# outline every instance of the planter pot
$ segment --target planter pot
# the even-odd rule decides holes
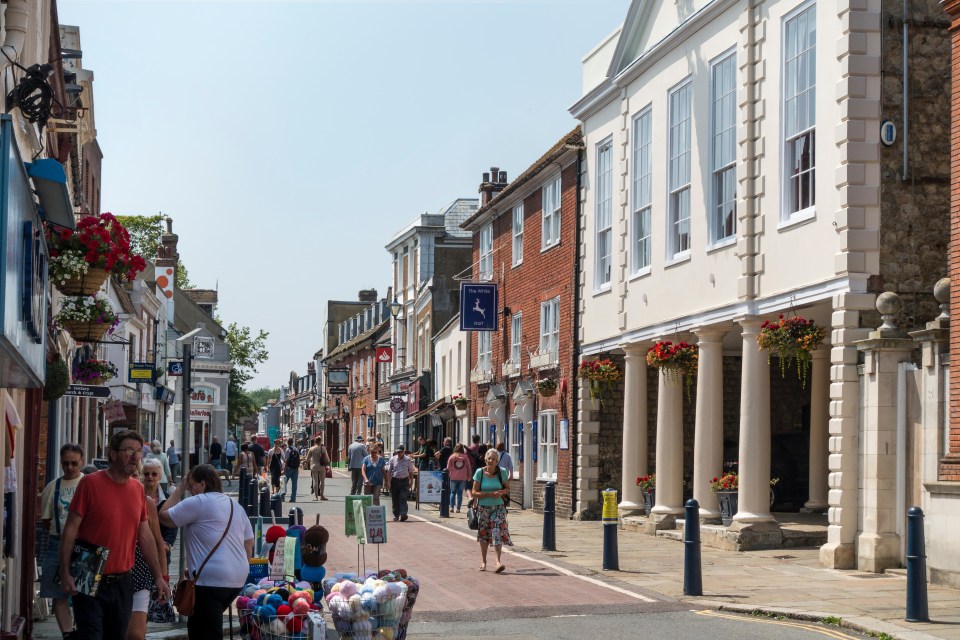
[[[738,491],[734,490],[732,491],[717,491],[716,494],[718,498],[719,506],[721,512],[722,522],[724,526],[728,526],[732,524],[733,518],[738,509]]]
[[[72,321],[63,321],[60,326],[71,335],[78,342],[94,341],[98,340],[106,333],[110,326],[109,324],[92,322]]]
[[[454,404],[457,410],[463,410],[467,409],[469,403],[467,402],[455,402]]]
[[[644,512],[646,516],[650,515],[651,511],[655,504],[655,489],[648,491],[642,491],[643,502],[644,506]]]
[[[82,383],[83,384],[93,386],[98,386],[103,385],[107,378],[101,377],[95,377],[97,378],[92,378]]]
[[[545,388],[538,388],[538,393],[543,397],[550,397],[555,395],[557,390],[556,387],[549,387]]]
[[[56,287],[62,294],[74,296],[79,295],[94,295],[108,278],[110,274],[108,271],[99,268],[89,267],[87,273],[68,279],[62,284],[57,284]]]

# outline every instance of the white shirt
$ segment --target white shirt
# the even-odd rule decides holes
[[[253,539],[253,531],[247,515],[237,502],[222,493],[213,492],[189,497],[168,509],[167,514],[178,527],[182,527],[187,554],[187,566],[192,572],[199,569],[204,560],[223,535],[230,512],[230,503],[233,502],[233,514],[228,532],[220,546],[207,563],[196,583],[201,586],[230,587],[243,587],[250,569],[244,542]]]

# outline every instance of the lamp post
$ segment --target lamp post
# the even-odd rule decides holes
[[[401,319],[399,315],[403,308],[403,305],[394,297],[392,302],[389,306],[391,315],[395,324],[403,325],[405,329],[405,319]],[[396,346],[396,356],[397,364],[402,368],[402,358],[403,350],[401,347],[399,337],[399,331],[396,331],[397,335]]]

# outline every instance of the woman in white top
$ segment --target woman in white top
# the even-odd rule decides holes
[[[160,486],[165,493],[168,489],[169,483],[172,475],[167,456],[162,450],[159,440],[153,440],[150,444],[150,453],[146,455],[144,459],[155,459],[160,462],[161,468]]]
[[[214,467],[208,463],[192,468],[165,503],[160,512],[160,522],[167,526],[181,527],[186,546],[188,571],[196,580],[196,596],[194,614],[188,618],[188,637],[192,640],[222,639],[223,613],[244,586],[249,569],[249,560],[253,552],[253,530],[245,513],[236,501],[223,494],[221,481]],[[192,496],[183,498],[188,489]]]

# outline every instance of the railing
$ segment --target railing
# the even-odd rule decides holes
[[[559,362],[558,355],[558,351],[548,351],[543,353],[538,352],[530,357],[530,367],[539,369],[556,366]]]

